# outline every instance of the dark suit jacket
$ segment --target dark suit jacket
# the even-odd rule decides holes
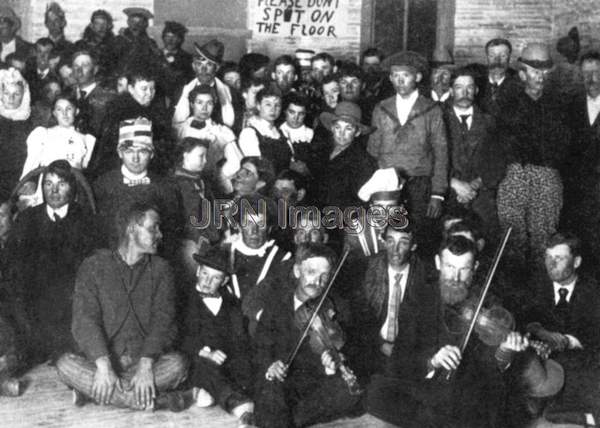
[[[533,284],[530,304],[524,311],[524,318],[528,323],[539,322],[546,329],[550,331],[557,331],[564,334],[571,334],[579,340],[587,352],[596,352],[600,346],[600,293],[596,280],[587,275],[580,275],[575,284],[574,290],[568,305],[568,309],[564,318],[557,309],[554,300],[554,290],[552,282],[547,277]]]
[[[102,87],[99,83],[85,98],[78,101],[79,112],[76,118],[76,123],[81,132],[93,134],[98,139],[102,134],[102,123],[106,114],[108,104],[117,97],[116,92]]]
[[[515,93],[519,91],[522,86],[518,76],[516,73],[510,74],[508,72],[505,79],[499,87],[496,93],[494,93],[492,85],[490,82],[487,74],[480,79],[478,79],[477,85],[479,89],[476,100],[479,107],[485,112],[495,117],[497,117],[503,108],[504,100],[511,97]]]

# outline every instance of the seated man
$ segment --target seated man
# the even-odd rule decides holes
[[[177,225],[184,221],[182,213],[177,200],[175,190],[163,179],[148,170],[151,159],[155,156],[155,149],[152,136],[152,123],[146,119],[142,117],[135,119],[120,122],[117,152],[121,162],[121,167],[108,172],[96,180],[93,186],[100,220],[106,231],[112,231],[113,217],[120,207],[136,202],[144,202],[152,204],[158,208],[161,216],[164,239],[164,251],[160,254],[174,254],[175,241],[174,237]],[[109,241],[115,241],[114,233],[109,233]]]
[[[269,302],[259,322],[255,338],[257,371],[256,410],[257,425],[264,428],[279,427],[301,427],[331,420],[348,414],[355,409],[361,397],[357,390],[335,373],[341,368],[342,358],[333,358],[338,355],[338,349],[319,349],[313,346],[313,330],[309,333],[312,337],[301,345],[295,359],[288,365],[286,361],[295,347],[307,320],[311,315],[320,296],[326,287],[334,268],[335,255],[329,248],[321,244],[308,244],[297,251],[293,269],[295,286],[285,285],[287,292]],[[332,302],[327,299],[313,326],[328,323],[328,330],[335,330],[337,336],[344,335],[334,318],[335,311]],[[326,337],[330,339],[329,332],[325,332]]]
[[[157,209],[147,204],[135,203],[120,209],[117,219],[119,238],[117,248],[100,250],[85,260],[78,271],[73,299],[72,334],[83,355],[65,354],[58,361],[56,366],[61,379],[74,390],[74,403],[80,405],[90,398],[99,404],[138,409],[161,407],[155,401],[158,393],[175,389],[186,378],[186,361],[181,355],[170,351],[177,334],[175,319],[175,290],[172,273],[166,261],[155,254],[162,235],[159,227],[160,219]],[[174,406],[171,410],[181,410]]]
[[[454,236],[443,243],[436,259],[436,266],[439,272],[439,285],[424,284],[416,290],[421,296],[400,313],[398,323],[402,326],[394,344],[393,352],[388,364],[386,375],[373,377],[368,396],[368,412],[388,422],[406,427],[459,427],[464,428],[497,427],[504,395],[502,374],[510,365],[514,352],[525,350],[529,343],[517,332],[510,332],[498,346],[488,345],[474,335],[463,353],[459,347],[469,324],[458,315],[470,300],[477,303],[477,294],[471,288],[474,273],[477,268],[477,250],[473,242],[462,236]],[[452,378],[447,382],[444,370],[453,372]]]
[[[555,233],[548,241],[545,252],[545,261],[546,274],[544,278],[537,279],[531,290],[531,298],[523,300],[530,303],[523,308],[523,320],[527,322],[527,330],[533,337],[547,342],[553,350],[552,356],[565,368],[566,376],[564,398],[566,406],[573,410],[573,406],[597,409],[600,393],[598,389],[599,375],[597,367],[597,358],[600,347],[600,338],[598,334],[600,327],[600,294],[597,283],[592,277],[578,270],[582,262],[580,240],[572,234]]]
[[[186,318],[186,326],[182,348],[188,355],[192,361],[190,381],[194,387],[203,388],[198,392],[196,404],[203,407],[210,405],[216,400],[220,406],[240,419],[240,424],[252,424],[254,404],[249,397],[253,379],[248,339],[244,330],[243,319],[239,303],[228,293],[222,293],[220,288],[228,282],[229,269],[227,254],[216,248],[208,252],[203,256],[197,255],[193,256],[199,264],[197,271],[196,293],[190,298]]]
[[[392,352],[397,335],[404,330],[399,321],[399,313],[404,311],[406,306],[418,298],[420,294],[418,288],[423,286],[425,279],[425,267],[415,252],[417,245],[413,227],[410,223],[405,227],[395,227],[391,223],[385,230],[385,251],[369,257],[366,272],[361,285],[355,290],[354,309],[356,326],[353,330],[357,341],[357,361],[364,362],[366,374],[383,371]]]

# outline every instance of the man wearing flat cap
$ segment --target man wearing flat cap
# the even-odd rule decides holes
[[[241,130],[243,117],[243,102],[240,95],[227,86],[226,84],[216,77],[217,71],[222,62],[224,53],[224,44],[215,39],[213,39],[203,45],[194,42],[193,64],[192,64],[196,77],[184,87],[180,98],[176,105],[173,117],[173,125],[175,127],[183,122],[190,116],[189,93],[197,86],[203,84],[208,85],[215,88],[217,95],[214,112],[212,119],[218,123],[228,126],[237,134]]]
[[[211,248],[205,255],[195,254],[194,258],[198,264],[196,276],[195,292],[191,291],[187,311],[182,349],[186,352],[191,361],[190,382],[194,388],[198,388],[196,404],[201,407],[208,407],[216,401],[223,409],[240,418],[240,424],[252,424],[254,404],[250,397],[253,379],[251,360],[248,351],[250,346],[244,323],[239,301],[224,289],[229,280],[230,270],[228,253],[218,248]]]
[[[501,109],[499,120],[499,130],[500,146],[505,148],[506,176],[499,184],[497,198],[499,224],[504,228],[512,225],[513,231],[509,244],[515,264],[521,263],[528,257],[542,257],[546,240],[556,231],[563,202],[563,185],[559,170],[563,165],[570,145],[571,134],[565,123],[565,109],[561,108],[561,104],[548,93],[547,80],[553,66],[553,62],[548,47],[539,43],[531,43],[524,49],[519,59],[520,65],[519,76],[523,84],[522,89],[506,100],[506,107]]]
[[[26,58],[33,56],[35,51],[33,44],[25,41],[19,36],[17,34],[21,27],[21,21],[12,8],[7,5],[0,5],[0,41],[1,45],[0,56],[0,62],[5,62],[7,56],[13,53]]]
[[[380,168],[394,167],[403,171],[409,178],[406,187],[409,215],[416,225],[419,244],[425,247],[433,238],[426,236],[427,224],[441,215],[442,205],[448,186],[448,158],[446,133],[441,110],[437,104],[419,94],[417,86],[427,71],[427,62],[422,56],[414,52],[408,51],[390,56],[381,63],[389,72],[390,80],[397,94],[379,103],[373,112],[372,125],[376,128],[369,138],[368,152],[377,159]]]
[[[183,24],[172,21],[166,21],[162,34],[163,48],[163,54],[170,79],[167,79],[165,91],[167,96],[174,102],[176,94],[180,92],[184,85],[194,77],[194,72],[192,66],[193,58],[190,53],[182,49],[182,45],[185,39],[185,36],[188,30]]]

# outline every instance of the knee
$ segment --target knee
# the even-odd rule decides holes
[[[188,369],[188,362],[186,357],[180,353],[175,352],[164,355],[163,358],[168,362],[169,370],[173,376],[178,378],[185,379],[187,375]]]
[[[56,362],[55,366],[58,372],[63,375],[69,371],[69,367],[72,367],[76,362],[78,358],[77,356],[71,353],[66,353],[62,355]]]

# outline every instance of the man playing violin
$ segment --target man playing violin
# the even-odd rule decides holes
[[[335,419],[351,412],[360,400],[360,394],[353,395],[349,383],[337,373],[344,369],[343,356],[338,352],[343,344],[343,333],[334,318],[335,310],[330,300],[326,299],[311,327],[307,338],[302,343],[295,358],[290,362],[288,361],[322,294],[328,286],[335,264],[335,255],[331,249],[320,243],[308,243],[297,249],[293,270],[295,286],[285,286],[286,292],[269,302],[265,307],[257,328],[255,339],[257,372],[259,377],[257,384],[255,410],[257,425],[264,428],[299,427]]]
[[[478,266],[476,244],[463,236],[451,236],[446,239],[435,259],[439,275],[438,284],[422,284],[422,298],[399,313],[399,324],[403,326],[395,341],[393,352],[388,364],[386,376],[374,376],[368,392],[368,411],[375,416],[388,422],[406,427],[455,427],[466,428],[502,426],[499,419],[504,396],[502,374],[510,365],[514,353],[526,350],[529,341],[500,321],[496,326],[491,308],[485,317],[486,322],[476,322],[475,331],[481,334],[472,336],[465,349],[461,353],[461,342],[473,317],[470,302],[477,301],[477,296],[472,285],[474,274]],[[507,314],[501,307],[496,313]],[[451,377],[447,377],[445,371],[453,372]]]

